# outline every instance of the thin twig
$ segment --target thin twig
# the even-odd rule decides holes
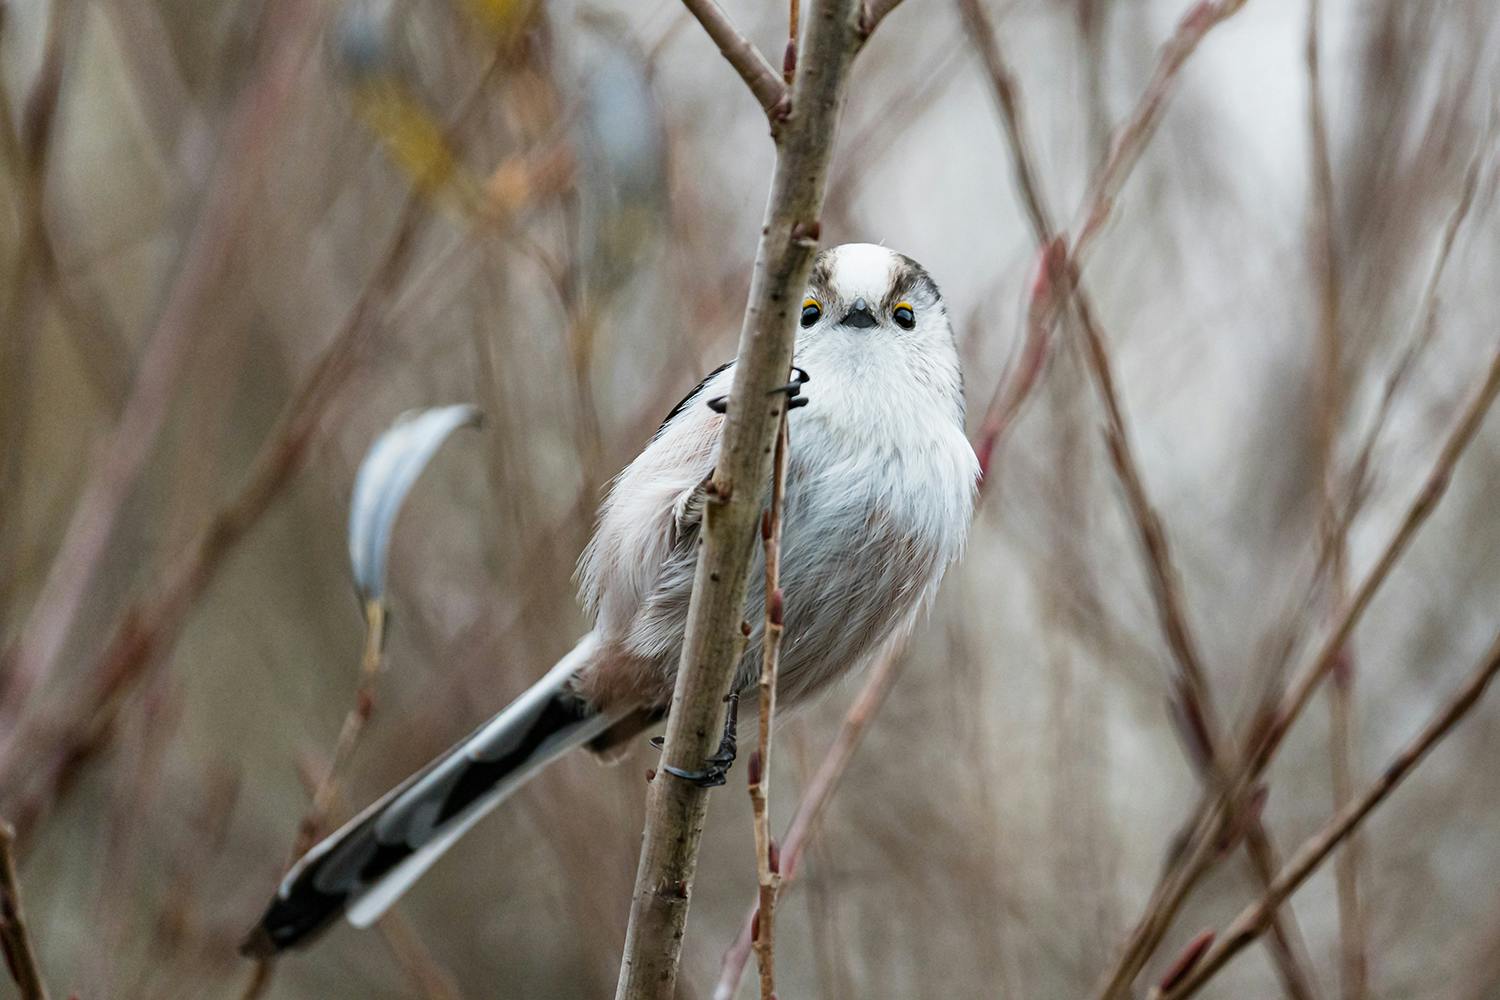
[[[743,35],[715,0],[683,0],[684,5],[718,47],[724,57],[742,78],[768,117],[774,123],[787,114],[790,89],[759,49]]]
[[[1170,555],[1166,532],[1151,502],[1134,455],[1106,344],[1081,280],[1080,261],[1085,246],[1107,217],[1113,200],[1154,131],[1180,68],[1208,30],[1237,10],[1243,1],[1198,5],[1190,11],[1164,49],[1158,69],[1134,115],[1119,132],[1106,165],[1091,189],[1087,219],[1069,254],[1056,249],[1058,245],[1027,138],[1017,86],[990,20],[977,0],[958,0],[959,8],[988,73],[1009,143],[1013,171],[1038,244],[1043,250],[1043,266],[1052,269],[1047,282],[1058,286],[1058,297],[1069,298],[1084,343],[1086,364],[1106,412],[1105,441],[1137,529],[1163,633],[1177,667],[1174,707],[1184,730],[1184,739],[1210,792],[1221,790],[1229,778],[1230,758],[1213,704],[1197,641],[1189,625],[1178,573]],[[1272,955],[1288,995],[1297,998],[1313,997],[1312,980],[1298,956],[1301,944],[1292,917],[1278,917]],[[1257,815],[1246,818],[1246,846],[1259,877],[1268,881],[1275,869],[1275,851]],[[1110,983],[1105,996],[1120,990],[1136,972],[1125,963]],[[1042,322],[1051,323],[1059,310],[1050,310]]]
[[[1367,483],[1373,453],[1392,412],[1393,404],[1436,335],[1441,304],[1439,291],[1459,233],[1475,202],[1483,166],[1494,144],[1496,123],[1492,121],[1489,129],[1478,145],[1466,169],[1458,201],[1444,228],[1435,260],[1418,307],[1417,324],[1410,341],[1386,379],[1375,414],[1352,464],[1345,490],[1350,511],[1344,515],[1342,529],[1346,531],[1368,490]]]
[[[1360,583],[1318,655],[1311,660],[1280,705],[1264,710],[1252,727],[1244,749],[1241,768],[1226,793],[1204,800],[1190,822],[1184,848],[1163,874],[1110,977],[1115,976],[1124,963],[1142,949],[1147,956],[1164,935],[1192,887],[1201,879],[1212,863],[1232,803],[1245,801],[1321,679],[1336,666],[1340,652],[1375,594],[1417,531],[1438,504],[1459,460],[1500,391],[1500,351],[1496,352],[1482,385],[1446,439],[1427,478],[1378,559]]]
[[[1321,530],[1317,555],[1305,586],[1293,596],[1280,618],[1286,621],[1266,672],[1266,696],[1271,700],[1262,709],[1268,715],[1293,655],[1301,644],[1301,628],[1310,620],[1302,611],[1316,604],[1332,570],[1338,545],[1346,547],[1347,534],[1371,493],[1370,480],[1373,456],[1394,406],[1416,363],[1436,336],[1439,307],[1438,291],[1459,232],[1474,203],[1481,171],[1493,143],[1495,128],[1494,121],[1488,134],[1478,145],[1467,167],[1457,204],[1446,225],[1416,314],[1417,320],[1409,342],[1386,377],[1375,414],[1341,483],[1338,518],[1331,531]],[[1334,600],[1335,607],[1342,605],[1342,600]]]
[[[300,823],[290,857],[293,862],[307,852],[326,830],[329,817],[342,796],[341,784],[374,709],[376,685],[382,666],[388,612],[382,600],[371,598],[364,602],[366,629],[355,696],[342,724],[331,758],[312,794],[309,806]],[[456,995],[451,980],[427,951],[412,929],[393,912],[380,920],[380,929],[393,954],[425,996],[448,997]],[[268,986],[274,970],[275,957],[264,957],[256,962],[261,967],[251,978],[261,992]],[[247,993],[245,1000],[251,1000],[260,993]]]
[[[780,879],[777,849],[770,832],[769,806],[772,735],[785,600],[779,584],[780,552],[786,468],[789,448],[787,414],[784,407],[778,426],[770,504],[762,519],[766,598],[761,670],[759,680],[758,746],[747,770],[754,826],[759,904],[755,924],[755,949],[759,968],[762,1000],[774,999],[774,917]]]
[[[238,1000],[256,1000],[261,997],[269,986],[274,970],[274,964],[266,961],[255,962],[251,970],[250,977]]]
[[[1166,994],[1166,1000],[1183,1000],[1192,995],[1242,949],[1262,933],[1272,912],[1283,903],[1406,777],[1435,745],[1445,738],[1478,702],[1500,668],[1500,637],[1496,638],[1480,664],[1420,731],[1393,759],[1359,797],[1344,805],[1320,832],[1306,841],[1280,871],[1262,898],[1245,908],[1177,985]]]
[[[796,879],[801,857],[818,829],[818,822],[838,787],[871,722],[880,711],[905,661],[896,648],[882,655],[871,669],[869,676],[845,717],[837,735],[805,790],[783,840],[779,854],[781,886],[783,890]],[[714,1000],[733,1000],[753,949],[755,913],[759,903],[751,903],[739,936],[726,952],[722,960],[720,977],[713,994]]]
[[[1308,0],[1305,52],[1310,158],[1314,207],[1311,254],[1319,288],[1320,414],[1318,433],[1320,477],[1320,524],[1323,545],[1330,557],[1332,610],[1342,606],[1347,588],[1347,532],[1342,530],[1337,497],[1337,440],[1345,409],[1342,382],[1342,307],[1332,159],[1322,91],[1320,43],[1321,1]],[[1362,1000],[1366,993],[1365,933],[1359,894],[1359,840],[1352,835],[1337,859],[1336,876],[1339,921],[1340,985],[1343,1000]],[[1329,690],[1330,726],[1329,748],[1335,810],[1344,808],[1355,794],[1356,764],[1354,747],[1353,688],[1356,675],[1353,648],[1344,647],[1342,663]]]
[[[365,635],[355,696],[341,726],[329,764],[312,797],[310,805],[301,822],[291,856],[293,861],[302,856],[324,833],[335,797],[340,794],[340,785],[374,708],[375,687],[382,667],[387,615],[384,603],[378,599],[369,599],[364,603]]]
[[[861,43],[858,0],[821,0],[810,11],[800,50],[791,111],[777,134],[777,162],[756,260],[717,466],[710,484],[686,629],[667,726],[663,765],[694,771],[710,753],[722,725],[724,699],[745,641],[740,628],[754,538],[752,529],[762,509],[782,397],[770,393],[789,370],[796,327],[793,308],[809,275],[820,229],[818,221],[836,127],[853,59]],[[616,1000],[672,997],[707,802],[707,789],[664,774],[650,786],[646,822]]]
[[[1064,305],[1055,278],[1060,272],[1061,259],[1066,252],[1064,241],[1055,239],[1040,252],[1036,271],[1029,294],[1025,335],[1017,358],[997,382],[996,388],[975,435],[974,449],[979,462],[981,484],[988,480],[997,445],[1008,431],[1041,378],[1052,352],[1052,331],[1059,309]]]
[[[15,830],[6,822],[0,819],[0,947],[11,975],[18,987],[22,1000],[47,1000],[47,994],[25,919],[13,857]]]
[[[1040,247],[1050,247],[1056,234],[1055,222],[1046,204],[1029,142],[1015,76],[1001,48],[992,22],[979,0],[957,0],[959,13],[967,28],[970,41],[983,62],[998,108],[1011,153],[1010,162],[1020,198]],[[1062,272],[1066,260],[1055,259],[1049,254],[1043,263],[1050,265],[1049,274]]]
[[[800,30],[800,0],[788,0],[788,38],[783,57],[783,80],[789,88],[794,81],[796,53]]]
[[[1431,470],[1378,560],[1354,592],[1346,609],[1318,653],[1294,680],[1262,734],[1253,734],[1247,757],[1251,776],[1259,776],[1322,680],[1334,669],[1354,626],[1411,541],[1445,494],[1460,457],[1473,439],[1500,391],[1500,350],[1495,352],[1483,382],[1445,441]]]
[[[1246,0],[1197,0],[1180,19],[1175,30],[1161,49],[1154,72],[1134,110],[1123,126],[1116,130],[1104,165],[1094,178],[1084,202],[1083,222],[1075,228],[1076,237],[1070,254],[1080,267],[1089,248],[1111,215],[1118,194],[1154,134],[1169,100],[1174,93],[1181,69],[1211,30],[1236,13],[1245,5]]]

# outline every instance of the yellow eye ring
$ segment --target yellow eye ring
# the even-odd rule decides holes
[[[893,309],[892,316],[897,325],[905,329],[910,329],[914,326],[915,320],[914,309],[908,301],[902,301]]]
[[[808,328],[815,324],[821,316],[821,309],[817,300],[810,297],[803,301],[801,315],[801,327]]]

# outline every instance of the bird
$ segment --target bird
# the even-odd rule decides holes
[[[905,639],[929,607],[945,572],[963,551],[975,501],[980,466],[965,435],[963,380],[954,334],[941,293],[927,271],[912,258],[877,244],[843,244],[815,256],[797,323],[788,451],[784,484],[780,577],[785,612],[776,698],[784,709],[803,704]],[[288,872],[240,950],[263,958],[313,940],[343,915],[357,928],[371,925],[466,831],[547,764],[580,746],[608,759],[666,718],[684,636],[707,489],[716,463],[734,362],[716,368],[668,414],[655,435],[607,488],[591,539],[577,563],[580,599],[594,625],[538,682],[478,729],[311,848]],[[734,672],[730,692],[747,692],[759,682],[765,590],[763,565],[752,568],[744,620],[756,623]],[[700,771],[672,773],[708,785],[722,783],[731,754],[719,754]],[[725,741],[732,748],[732,712]]]

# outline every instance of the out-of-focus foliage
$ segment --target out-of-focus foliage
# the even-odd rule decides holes
[[[199,245],[192,236],[268,62],[296,75],[287,104],[263,123],[268,151],[223,268],[200,299],[167,420],[100,560],[56,666],[21,711],[39,768],[56,727],[92,702],[110,637],[190,556],[202,526],[254,484],[288,427],[310,427],[310,445],[264,515],[211,564],[160,655],[108,699],[111,722],[24,833],[21,878],[54,995],[237,997],[248,973],[233,948],[275,884],[355,688],[362,625],[341,540],[358,457],[400,411],[466,399],[487,413],[485,434],[456,436],[434,459],[391,550],[389,661],[339,808],[348,814],[418,767],[541,675],[584,628],[570,578],[601,489],[698,378],[733,352],[772,159],[764,115],[678,3],[316,3],[293,0],[36,0],[5,5],[0,66],[11,135],[0,186],[0,622],[7,645],[26,627],[78,499],[140,383],[139,363]],[[1082,996],[1124,936],[1200,789],[1168,716],[1169,659],[1099,430],[1099,406],[1073,350],[1062,350],[1001,455],[965,561],[952,575],[781,910],[778,965],[783,997]],[[1328,608],[1299,606],[1318,535],[1318,317],[1300,5],[1251,0],[1186,68],[1181,89],[1087,267],[1147,483],[1169,533],[1222,717],[1238,720],[1257,697],[1289,613],[1320,631]],[[332,934],[279,964],[272,997],[605,996],[612,991],[635,869],[648,746],[616,767],[565,760],[477,829],[399,907],[404,931]],[[1490,117],[1500,11],[1481,0],[1326,0],[1323,58],[1344,308],[1340,461],[1350,460],[1412,330],[1440,235]],[[949,3],[907,0],[862,54],[838,145],[821,239],[883,241],[923,261],[942,286],[962,339],[973,422],[1022,332],[1033,250],[986,83]],[[1373,818],[1363,836],[1372,997],[1488,997],[1499,987],[1500,907],[1492,888],[1500,836],[1500,707],[1486,705]],[[1491,640],[1500,585],[1500,428],[1483,429],[1450,494],[1366,616],[1354,642],[1357,768],[1369,779]],[[1075,207],[1186,0],[989,3],[1017,67],[1049,199]],[[1351,575],[1370,566],[1495,344],[1496,174],[1488,163],[1442,287],[1438,330],[1376,451],[1369,499],[1351,535]],[[735,781],[714,802],[684,956],[685,995],[705,996],[754,890],[748,802]],[[1327,714],[1319,697],[1270,774],[1267,827],[1288,852],[1331,813]],[[854,681],[785,725],[773,817],[783,824],[854,690]],[[1221,926],[1259,890],[1237,857],[1196,892],[1148,976],[1203,926]],[[1338,931],[1332,874],[1320,874],[1294,900],[1315,975],[1334,996]],[[1250,950],[1205,995],[1277,996],[1264,952]],[[781,53],[785,10],[733,0],[725,7],[765,52]],[[50,142],[27,152],[49,51],[60,59]],[[312,380],[337,387],[308,412],[285,410]],[[310,58],[274,60],[299,31],[311,32]],[[20,786],[0,787],[0,816],[17,809]],[[356,350],[336,347],[351,323],[368,334]]]

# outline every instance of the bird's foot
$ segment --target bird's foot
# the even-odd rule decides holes
[[[736,731],[737,727],[738,692],[728,695],[728,707],[723,734],[717,751],[703,760],[704,768],[697,770],[687,770],[668,765],[663,768],[666,773],[704,788],[718,787],[726,784],[728,774],[737,755]],[[664,737],[656,737],[650,743],[659,750],[664,744]]]
[[[771,389],[768,394],[785,394],[788,399],[787,410],[793,409],[808,405],[809,399],[801,394],[801,387],[810,381],[810,376],[804,368],[792,366],[793,380],[785,385]],[[716,413],[723,414],[727,412],[728,396],[718,396],[707,400],[707,406]]]
[[[809,399],[801,394],[802,386],[811,380],[806,370],[796,366],[792,366],[793,377],[791,382],[771,390],[771,394],[780,393],[786,394],[788,401],[786,409],[790,410],[808,405]]]

